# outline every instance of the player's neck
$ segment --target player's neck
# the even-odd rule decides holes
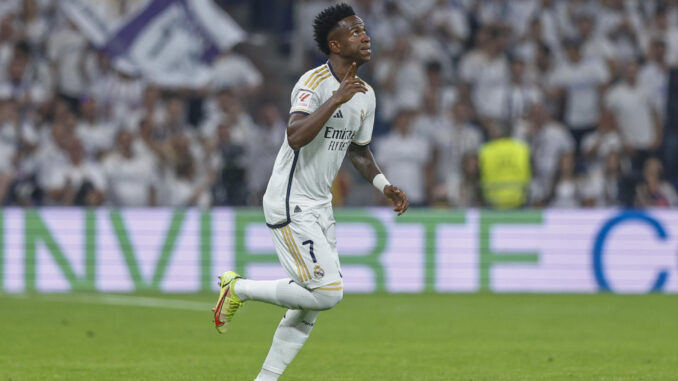
[[[331,66],[335,76],[339,79],[344,78],[346,74],[355,60],[343,58],[339,56],[335,55],[331,55],[329,58],[329,62]],[[358,62],[358,68],[362,64]]]

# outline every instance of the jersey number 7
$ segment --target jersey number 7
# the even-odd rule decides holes
[[[309,246],[310,250],[309,250],[313,263],[317,263],[317,261],[315,255],[314,256],[313,241],[311,240],[307,240],[303,242],[302,245],[306,245],[309,244]]]

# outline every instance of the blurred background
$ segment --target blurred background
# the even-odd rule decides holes
[[[375,55],[358,73],[376,89],[378,103],[372,150],[390,181],[404,188],[414,206],[514,208],[527,206],[568,208],[621,206],[666,207],[677,206],[678,146],[677,92],[671,69],[678,63],[678,2],[670,0],[513,0],[383,0],[356,0],[351,3],[367,24]],[[291,88],[302,73],[324,62],[312,38],[312,19],[329,1],[206,1],[5,0],[0,8],[0,199],[5,206],[259,206],[285,129]],[[361,206],[383,204],[383,199],[346,164],[333,186],[335,206]]]
[[[676,329],[678,277],[678,0],[347,0],[365,22],[372,40],[373,60],[357,73],[376,90],[377,112],[371,148],[388,179],[405,190],[413,207],[397,218],[382,196],[346,162],[332,187],[338,248],[346,298],[330,312],[321,314],[321,325],[286,374],[299,380],[397,380],[676,380]],[[0,380],[197,380],[226,374],[232,379],[252,379],[263,360],[282,310],[270,305],[246,302],[227,337],[216,337],[210,309],[218,292],[217,275],[231,269],[251,279],[284,279],[260,202],[286,129],[292,87],[303,73],[325,62],[312,37],[313,17],[332,2],[317,0],[0,0],[0,338]],[[607,293],[675,295],[611,295]]]
[[[338,228],[340,250],[350,255],[344,261],[357,266],[347,290],[484,290],[612,290],[606,270],[614,268],[627,290],[678,289],[678,283],[664,271],[674,260],[678,177],[678,0],[350,0],[372,37],[373,59],[358,72],[376,90],[378,106],[371,148],[388,179],[404,189],[415,208],[396,222],[387,209],[367,210],[365,206],[385,206],[384,198],[348,164],[343,166],[332,188],[338,220],[352,222]],[[301,74],[325,61],[312,38],[312,21],[330,1],[216,0],[3,0],[0,4],[0,199],[6,208],[0,218],[4,240],[4,287],[10,290],[92,288],[119,290],[161,287],[165,279],[178,279],[176,290],[210,290],[212,276],[230,265],[253,276],[281,275],[259,210],[277,151],[284,139],[291,89]],[[492,283],[494,262],[515,261],[537,273],[509,272],[506,285]],[[527,225],[523,232],[510,228],[491,230],[493,224]],[[619,254],[613,262],[602,261],[605,250]],[[398,277],[418,267],[410,283]],[[180,275],[187,267],[195,266],[195,277]],[[495,255],[502,250],[521,253],[509,257]]]

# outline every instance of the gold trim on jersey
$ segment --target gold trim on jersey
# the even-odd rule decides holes
[[[323,286],[315,289],[318,290],[325,290],[338,291],[343,289],[343,285],[341,281],[337,281]]]
[[[301,281],[303,281],[303,278],[299,264],[299,263],[291,248],[291,246],[284,231],[283,232],[284,227],[280,229],[280,231],[281,235],[288,249],[288,250],[291,254],[295,263],[297,269],[297,273]]]
[[[366,141],[368,142],[362,142],[352,141],[352,143],[362,146],[364,146],[368,145],[371,141],[371,140]]]
[[[286,237],[288,243],[288,247],[294,259],[298,266],[299,270],[300,279],[303,281],[310,279],[310,275],[300,254],[298,250],[291,230],[288,225],[282,228],[283,233]]]
[[[322,66],[314,71],[307,79],[304,84],[304,86],[308,86],[310,82],[311,83],[314,82],[317,77],[324,75],[327,73],[329,73],[329,69],[326,65],[322,65]]]
[[[310,86],[312,90],[314,90],[324,81],[332,76],[331,73],[328,73],[323,76],[316,79],[315,84],[312,83]]]
[[[374,90],[371,85],[370,85],[365,81],[360,78],[359,78],[368,88],[370,90],[373,92],[374,92]]]
[[[311,279],[310,273],[306,267],[301,255],[296,244],[294,240],[293,235],[288,225],[282,228],[281,227],[281,232],[294,259],[297,265],[298,273],[302,282],[304,282]],[[301,271],[298,270],[301,269]]]

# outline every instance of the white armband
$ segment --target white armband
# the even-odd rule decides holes
[[[383,193],[384,189],[387,185],[391,185],[390,183],[382,173],[377,174],[372,181],[372,183],[379,191]]]

